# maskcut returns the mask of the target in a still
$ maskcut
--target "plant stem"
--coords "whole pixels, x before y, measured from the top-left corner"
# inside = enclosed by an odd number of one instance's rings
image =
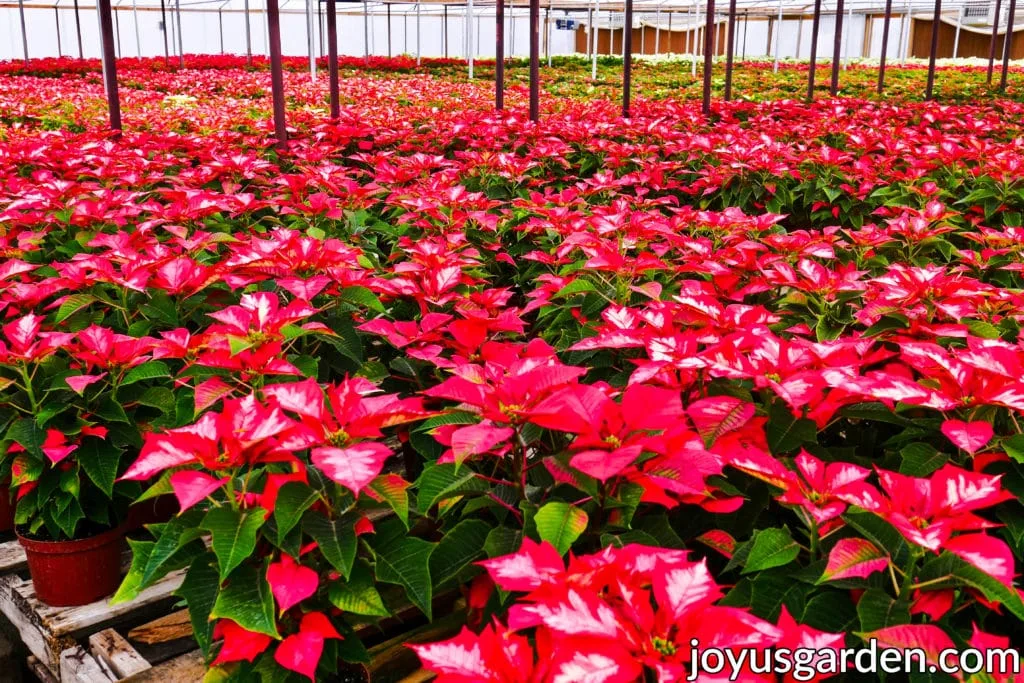
[[[20,366],[21,375],[24,382],[24,388],[28,397],[33,415],[35,415],[38,411],[38,405],[32,385],[32,380],[28,372],[26,364],[23,362]]]

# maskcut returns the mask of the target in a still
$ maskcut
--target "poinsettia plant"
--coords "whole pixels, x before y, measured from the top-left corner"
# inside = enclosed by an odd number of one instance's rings
[[[49,540],[68,540],[118,526],[126,520],[128,508],[142,492],[138,484],[117,481],[127,466],[130,454],[142,444],[141,432],[150,424],[162,422],[173,405],[168,366],[152,360],[155,339],[120,334],[96,324],[74,333],[44,329],[44,317],[28,313],[3,326],[4,344],[0,372],[4,374],[2,400],[6,413],[4,470],[8,472],[17,502],[15,521],[23,534]]]
[[[323,387],[312,379],[267,385],[257,394],[224,399],[220,410],[207,410],[195,424],[148,435],[138,458],[122,478],[142,481],[160,473],[180,503],[180,513],[168,523],[149,526],[154,540],[132,540],[133,565],[114,601],[127,600],[174,569],[188,566],[187,578],[179,593],[187,603],[198,642],[207,654],[218,640],[212,663],[238,675],[280,667],[318,681],[317,671],[334,672],[339,659],[362,661],[366,656],[346,619],[382,617],[390,614],[373,582],[369,561],[376,555],[360,549],[358,537],[376,531],[370,516],[383,505],[407,515],[408,505],[402,477],[381,472],[393,452],[384,442],[384,431],[426,417],[421,401],[381,393],[369,380],[354,378]]]
[[[687,674],[690,636],[762,651],[774,642],[856,647],[873,637],[890,648],[1019,645],[1024,610],[1018,578],[1024,556],[1024,376],[1021,152],[1024,112],[1013,89],[993,98],[981,69],[941,69],[936,102],[921,102],[922,68],[893,69],[886,99],[875,99],[873,71],[856,64],[843,74],[843,89],[867,99],[803,97],[806,65],[741,65],[734,85],[748,97],[716,105],[709,120],[691,98],[700,88],[657,61],[635,66],[646,96],[622,119],[614,59],[582,89],[577,61],[556,62],[544,76],[542,121],[528,122],[524,90],[509,88],[506,114],[495,116],[490,87],[461,77],[457,61],[423,61],[427,77],[405,78],[416,60],[347,60],[341,78],[342,117],[326,123],[324,81],[310,82],[302,60],[286,59],[290,134],[287,150],[269,143],[269,73],[263,60],[191,55],[188,83],[160,60],[120,60],[119,77],[132,88],[119,141],[106,135],[96,62],[65,59],[0,65],[0,354],[0,420],[21,523],[50,536],[67,536],[119,518],[119,506],[165,494],[176,498],[179,514],[132,536],[133,563],[116,599],[124,601],[178,569],[196,636],[217,676],[274,681],[328,678],[346,662],[365,662],[374,625],[397,613],[442,628],[464,620],[470,630],[444,645],[419,647],[425,666],[453,680],[671,680]]]

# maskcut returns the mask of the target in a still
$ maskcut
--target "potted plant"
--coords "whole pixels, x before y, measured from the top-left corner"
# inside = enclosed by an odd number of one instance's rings
[[[426,561],[418,541],[407,539],[408,483],[396,474],[381,473],[386,460],[395,454],[385,442],[385,430],[427,417],[421,401],[381,393],[368,379],[356,378],[323,387],[313,379],[273,384],[239,398],[224,398],[220,409],[207,410],[193,425],[147,434],[138,459],[125,471],[124,479],[145,480],[156,477],[173,489],[182,510],[170,523],[148,526],[155,538],[132,540],[133,564],[114,601],[128,600],[172,570],[187,567],[187,575],[179,593],[188,605],[196,641],[223,675],[244,677],[257,672],[269,676],[301,675],[313,681],[338,671],[339,661],[355,664],[367,661],[366,652],[352,631],[357,623],[389,616],[389,609],[375,585],[374,574],[392,568],[383,581],[402,585],[413,603],[430,614],[429,589],[420,573],[414,581],[402,570],[407,562]],[[366,513],[384,506],[397,514],[376,528]],[[395,541],[381,556],[381,538]],[[366,546],[358,539],[371,534],[377,537]]]
[[[5,353],[0,362],[3,385],[0,402],[5,418],[3,468],[9,472],[16,501],[15,530],[24,549],[38,599],[54,606],[86,604],[113,593],[119,583],[124,531],[128,510],[142,490],[138,484],[118,481],[129,452],[136,452],[141,442],[140,429],[161,412],[159,383],[170,379],[166,364],[152,360],[153,338],[124,336],[94,324],[76,333],[42,331],[43,317],[29,314],[4,326]]]

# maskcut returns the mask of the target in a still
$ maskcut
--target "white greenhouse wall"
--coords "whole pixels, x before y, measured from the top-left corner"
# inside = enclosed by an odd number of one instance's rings
[[[239,11],[188,11],[196,0],[182,4],[182,42],[185,53],[246,53],[244,15]],[[780,59],[809,58],[812,20],[784,19],[781,31],[773,31],[772,44],[768,44],[768,20],[751,18],[748,22],[737,20],[737,54],[743,57],[775,57],[777,35]],[[60,0],[60,9],[25,8],[30,57],[79,55],[72,0]],[[159,7],[147,2],[146,10],[132,11],[130,0],[115,0],[118,56],[139,56],[135,35],[137,15],[141,56],[162,56],[165,48]],[[867,22],[865,15],[844,15],[843,58],[880,55],[882,20],[875,20],[868,55],[862,55]],[[364,26],[359,4],[339,3],[339,54],[364,55]],[[392,5],[391,48],[392,55],[417,53],[415,4]],[[442,9],[423,6],[420,17],[420,53],[424,56],[444,56]],[[287,55],[307,55],[306,14],[288,10],[286,1],[281,16],[283,53]],[[20,24],[17,7],[0,7],[0,59],[20,59],[23,54]],[[475,11],[473,37],[476,57],[494,57],[494,24],[493,7]],[[506,54],[521,57],[528,55],[528,18],[524,9],[506,17]],[[372,12],[369,22],[369,53],[377,55],[388,55],[388,24],[384,6],[370,4]],[[448,56],[465,57],[465,8],[452,6],[448,15]],[[555,29],[554,19],[568,16],[585,25],[586,11],[567,15],[557,10],[551,14],[551,54],[570,54],[575,49],[575,31]],[[98,21],[96,11],[91,7],[79,10],[84,56],[99,57]],[[263,1],[252,0],[250,15],[252,50],[256,55],[267,54],[267,33]],[[835,16],[824,14],[819,32],[818,57],[823,60],[831,59]],[[898,57],[906,32],[901,33],[901,16],[892,19],[888,55]],[[172,0],[167,0],[168,43],[172,56],[178,52],[178,37]],[[636,22],[668,28],[667,16],[638,12]],[[315,51],[321,53],[323,18],[317,18],[315,30]],[[673,15],[673,28],[680,29],[688,23],[686,14]],[[602,12],[598,25],[607,26],[608,15]],[[204,1],[201,6],[212,10],[218,4]],[[60,27],[60,44],[58,50],[57,23]],[[621,15],[613,17],[621,27]],[[239,0],[230,0],[236,8]]]
[[[244,15],[236,11],[191,12],[183,5],[181,15],[184,53],[246,53]],[[78,56],[75,17],[70,0],[63,0],[56,14],[53,9],[25,8],[30,57]],[[391,42],[393,54],[417,54],[415,5],[392,5]],[[363,16],[352,13],[355,8],[338,3],[339,54],[362,55],[365,49]],[[160,10],[149,5],[137,13],[142,56],[161,56],[165,53]],[[423,56],[444,56],[443,19],[440,7],[422,8],[420,18],[420,49]],[[2,7],[0,11],[0,59],[20,59],[23,55],[20,22],[17,7]],[[285,55],[308,55],[305,13],[281,12],[282,50]],[[135,36],[135,18],[129,1],[121,0],[119,10],[114,11],[119,37],[118,55],[128,57],[139,56]],[[474,12],[473,31],[477,57],[493,57],[495,22],[492,8]],[[515,18],[506,15],[506,51],[509,56],[528,55],[528,19],[524,10],[517,10]],[[448,13],[448,55],[463,58],[466,20],[464,7],[450,7]],[[369,39],[370,54],[387,55],[387,11],[382,6],[371,7]],[[84,56],[99,57],[98,17],[94,8],[90,7],[79,11]],[[253,0],[250,13],[253,54],[267,54],[267,35],[263,3]],[[554,28],[554,18],[563,14],[552,13],[551,54],[566,54],[572,52],[575,40],[573,32]],[[167,6],[168,39],[171,55],[176,54],[178,37],[171,0]],[[316,21],[316,50],[320,51],[320,21]],[[58,50],[57,22],[60,26],[60,45]],[[205,7],[215,8],[216,4],[204,3]]]

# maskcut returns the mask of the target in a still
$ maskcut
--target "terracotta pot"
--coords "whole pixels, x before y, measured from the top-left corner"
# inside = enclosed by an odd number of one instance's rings
[[[15,503],[11,499],[10,480],[6,480],[0,483],[0,533],[13,530],[14,524]]]
[[[43,541],[26,538],[18,534],[19,541],[25,550],[30,574],[34,585],[37,598],[43,603],[53,606],[72,606],[88,604],[111,594],[118,588],[121,576],[121,558],[125,528],[118,527],[92,537],[67,541]]]

